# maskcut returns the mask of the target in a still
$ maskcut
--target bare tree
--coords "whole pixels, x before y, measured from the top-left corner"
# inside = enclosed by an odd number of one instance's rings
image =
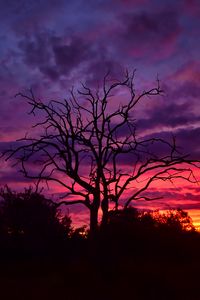
[[[62,201],[56,205],[82,204],[88,208],[90,213],[90,233],[95,233],[98,227],[98,216],[101,208],[102,212],[102,225],[107,224],[109,208],[116,207],[121,203],[126,207],[134,200],[144,199],[149,200],[158,199],[149,197],[146,191],[155,180],[170,181],[181,178],[191,182],[196,182],[192,169],[197,162],[189,159],[187,155],[182,155],[178,150],[174,138],[169,142],[161,138],[143,137],[136,132],[136,123],[133,117],[136,107],[143,98],[160,95],[162,91],[158,80],[154,88],[141,92],[138,96],[135,92],[134,85],[134,72],[131,74],[127,72],[122,80],[109,80],[108,74],[104,77],[102,88],[94,91],[83,84],[80,90],[75,92],[72,88],[69,100],[51,100],[48,104],[36,98],[32,90],[29,95],[20,93],[18,95],[25,98],[31,106],[31,114],[38,112],[41,120],[33,126],[40,128],[40,134],[33,137],[26,136],[19,141],[19,147],[6,152],[6,159],[15,158],[20,165],[23,175],[36,181],[37,187],[42,182],[54,182],[67,189]],[[121,89],[125,89],[127,101],[114,106],[115,94]],[[37,168],[32,173],[28,163],[37,159]],[[126,156],[131,157],[131,163],[125,167],[122,162]],[[161,154],[156,149],[162,145],[166,150]],[[123,197],[128,190],[126,201]],[[38,164],[38,156],[40,159]]]

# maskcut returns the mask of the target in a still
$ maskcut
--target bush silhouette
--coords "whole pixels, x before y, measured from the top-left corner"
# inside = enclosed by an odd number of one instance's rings
[[[0,218],[1,233],[4,237],[8,237],[12,241],[22,241],[26,246],[30,246],[35,249],[35,248],[48,247],[50,243],[53,248],[57,247],[59,243],[64,241],[69,235],[71,228],[71,219],[67,216],[61,217],[59,211],[55,205],[41,194],[33,192],[31,188],[19,193],[11,191],[9,188],[2,190],[0,194],[2,199],[0,205],[0,212],[1,220]]]
[[[122,253],[128,254],[128,251],[131,255],[136,252],[142,255],[147,252],[154,255],[158,255],[166,253],[174,255],[178,252],[183,245],[186,250],[187,244],[186,240],[190,237],[192,237],[194,233],[197,234],[190,218],[186,212],[180,209],[174,210],[169,210],[165,212],[155,211],[140,211],[132,207],[129,208],[115,211],[111,211],[109,215],[109,220],[107,228],[102,228],[100,238],[103,249],[103,244],[109,245],[111,247],[111,251],[117,255],[121,256]]]
[[[132,232],[136,230],[157,230],[157,229],[161,230],[181,232],[190,231],[195,231],[195,228],[190,217],[189,217],[188,213],[180,209],[174,209],[168,210],[164,212],[160,212],[159,210],[151,211],[140,211],[132,207],[130,207],[125,209],[113,211],[110,212],[109,217],[108,227],[114,230],[119,232],[123,231],[123,235],[125,232]]]

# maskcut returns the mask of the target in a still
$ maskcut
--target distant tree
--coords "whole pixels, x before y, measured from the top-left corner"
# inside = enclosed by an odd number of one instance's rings
[[[168,230],[179,231],[186,232],[184,231],[192,232],[190,231],[195,231],[195,227],[194,226],[191,217],[187,214],[189,213],[181,209],[171,209],[161,213],[157,211],[146,213],[145,212],[142,216],[142,221],[143,219],[144,221],[147,216],[151,217],[154,221],[154,226],[157,227]]]
[[[15,192],[7,187],[0,190],[0,194],[1,202],[0,200],[1,223],[3,230],[4,234],[10,235],[12,237],[21,237],[34,243],[61,240],[69,236],[71,225],[71,219],[67,216],[62,218],[59,216],[59,212],[57,208],[52,201],[47,199],[42,195],[38,193],[33,192],[31,188],[27,189],[23,192]]]
[[[90,211],[90,233],[94,234],[98,228],[98,219],[100,208],[102,212],[102,226],[107,225],[109,209],[115,205],[116,210],[121,202],[127,208],[133,201],[159,199],[150,197],[145,193],[154,181],[172,181],[176,179],[184,179],[190,182],[196,182],[192,169],[196,165],[196,161],[189,159],[187,155],[183,155],[178,151],[174,137],[171,143],[159,137],[144,137],[136,132],[136,122],[133,118],[137,106],[144,98],[160,96],[162,92],[158,79],[156,86],[137,95],[134,86],[135,71],[131,75],[127,72],[123,80],[111,80],[108,73],[104,78],[102,88],[94,91],[82,83],[82,89],[75,92],[72,88],[69,100],[52,100],[47,103],[36,97],[31,89],[30,94],[17,94],[27,100],[31,107],[31,114],[39,114],[40,122],[36,122],[34,127],[39,128],[39,133],[32,137],[27,136],[19,141],[19,146],[4,153],[7,159],[14,157],[21,166],[21,170],[24,176],[36,181],[37,186],[42,182],[54,182],[66,189],[66,193],[58,205],[82,204]],[[126,93],[126,99],[117,104],[116,93]],[[29,161],[38,164],[31,173]],[[129,165],[124,166],[123,162],[126,157],[132,161]],[[128,188],[130,194],[124,204],[123,200]]]
[[[183,232],[194,232],[195,228],[190,217],[187,212],[180,209],[173,209],[162,212],[158,210],[154,211],[140,211],[133,207],[128,207],[130,208],[121,209],[117,211],[111,211],[109,214],[108,223],[106,231],[110,234],[119,237],[124,237],[124,235],[127,240],[127,234],[129,237],[135,233],[138,235],[138,233],[154,233],[162,231],[162,232],[175,233],[175,234]]]

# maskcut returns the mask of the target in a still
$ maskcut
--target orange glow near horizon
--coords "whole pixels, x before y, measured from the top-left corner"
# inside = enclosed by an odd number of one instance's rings
[[[191,218],[192,218],[193,224],[195,226],[196,230],[200,232],[200,210],[190,209],[192,210],[187,210],[188,213]]]

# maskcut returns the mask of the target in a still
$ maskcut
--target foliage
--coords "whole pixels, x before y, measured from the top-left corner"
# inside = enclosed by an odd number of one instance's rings
[[[156,211],[155,211],[148,213],[144,213],[141,218],[143,220],[148,217],[152,218],[154,222],[154,226],[157,227],[169,229],[179,231],[195,231],[195,228],[192,222],[191,218],[186,211],[184,211],[181,209],[173,209],[162,212]]]
[[[153,211],[140,211],[132,207],[124,209],[110,212],[108,227],[112,228],[114,231],[118,230],[127,234],[127,232],[135,232],[139,231],[140,233],[145,230],[154,232],[162,230],[168,232],[176,231],[180,233],[183,232],[194,232],[195,228],[190,217],[187,212],[180,209],[173,209],[165,211],[161,211],[157,210]]]
[[[0,191],[1,200],[0,204],[1,220],[1,227],[4,234],[13,237],[23,237],[24,239],[28,239],[35,242],[44,241],[52,241],[57,239],[61,239],[65,238],[69,236],[71,225],[71,220],[68,216],[60,217],[60,213],[57,208],[51,200],[46,199],[43,195],[33,191],[31,188],[27,189],[23,192],[15,192],[7,187]]]

